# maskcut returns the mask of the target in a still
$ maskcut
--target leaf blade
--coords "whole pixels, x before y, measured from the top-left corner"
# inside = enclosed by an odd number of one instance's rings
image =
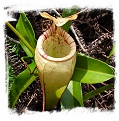
[[[36,46],[36,43],[35,34],[32,26],[30,22],[26,16],[25,13],[21,13],[19,19],[17,23],[16,28],[18,31],[23,37],[30,45],[34,50]],[[20,43],[22,47],[26,53],[29,57],[33,57],[33,55],[26,46],[27,45],[23,45],[25,44],[20,40]]]
[[[79,102],[74,101],[74,105],[75,107],[79,106],[84,107],[83,101],[82,90],[81,83],[80,82],[76,83],[76,81],[73,81],[73,95],[77,100]]]
[[[99,88],[90,92],[86,93],[83,97],[84,102],[89,99],[102,92],[106,91],[106,90],[114,88],[114,84],[109,84],[111,85],[107,85]]]
[[[62,109],[73,109],[71,108],[82,106],[83,107],[84,106],[83,103],[82,89],[81,84],[82,83],[78,82],[72,80],[72,82],[71,80],[67,88],[63,94],[61,98],[61,105]]]
[[[110,50],[110,53],[106,61],[106,63],[108,63],[110,58],[111,58],[111,55],[112,57],[115,53],[116,45],[114,42],[111,52]]]
[[[114,77],[114,71],[110,66],[103,62],[99,60],[92,58],[80,53],[77,54],[77,59],[76,64],[72,78],[72,80],[77,81],[77,77],[78,79],[78,81],[82,83],[86,83],[91,84],[100,83],[110,79]]]
[[[21,93],[34,81],[37,77],[36,75],[30,74],[28,69],[25,70],[18,75],[11,87],[9,91],[9,104],[10,108],[14,108],[15,105]],[[35,64],[33,63],[29,64],[29,66],[31,67]]]

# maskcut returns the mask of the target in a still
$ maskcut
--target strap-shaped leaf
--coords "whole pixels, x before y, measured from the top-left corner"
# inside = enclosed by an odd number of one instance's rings
[[[19,19],[17,23],[16,28],[18,31],[22,36],[30,45],[31,47],[35,49],[36,45],[36,43],[35,34],[32,26],[30,22],[26,16],[25,13],[21,13]],[[20,40],[20,43],[22,47],[26,53],[29,57],[33,57],[32,53],[30,51],[26,46],[27,45],[23,45],[25,44]]]
[[[95,90],[93,90],[85,94],[83,97],[84,102],[89,99],[95,96],[96,95],[101,93],[102,92],[106,91],[106,90],[114,88],[114,84],[109,84],[111,85],[107,85],[99,88]]]
[[[70,82],[67,88],[63,94],[61,98],[61,105],[62,109],[71,109],[75,107],[82,106],[83,106],[83,102],[82,91],[81,83],[79,82],[74,81],[70,81]]]
[[[106,63],[108,63],[111,56],[113,56],[115,54],[116,44],[114,43],[111,51],[110,52],[110,53],[106,61]]]
[[[76,64],[72,78],[72,80],[77,81],[77,80],[82,83],[86,83],[91,84],[100,83],[108,80],[114,77],[114,70],[107,64],[101,61],[90,57],[80,53],[77,54],[77,59]]]
[[[10,108],[14,108],[15,105],[19,97],[24,90],[37,78],[37,76],[33,74],[30,74],[28,69],[25,70],[18,75],[11,87],[9,91],[9,104]],[[30,69],[34,70],[32,69],[35,68],[35,66],[36,66],[34,62],[30,63],[32,64],[29,64]]]

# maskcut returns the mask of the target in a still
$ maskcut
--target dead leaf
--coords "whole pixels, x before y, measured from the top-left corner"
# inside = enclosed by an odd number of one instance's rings
[[[55,17],[52,16],[45,12],[41,12],[43,13],[40,12],[40,14],[42,17],[47,18],[51,20],[55,23],[56,26],[62,26],[63,25],[70,20],[74,20],[77,19],[78,14],[86,10],[86,9],[83,10],[77,13],[70,16],[64,18],[60,17],[55,18]]]

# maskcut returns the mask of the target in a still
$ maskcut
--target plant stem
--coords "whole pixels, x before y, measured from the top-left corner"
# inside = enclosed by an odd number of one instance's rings
[[[25,45],[31,52],[34,56],[35,51],[30,45],[22,36],[9,22],[6,22],[6,25],[14,32]]]

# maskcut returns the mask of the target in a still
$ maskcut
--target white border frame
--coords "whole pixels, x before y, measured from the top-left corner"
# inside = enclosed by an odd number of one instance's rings
[[[3,120],[10,120],[14,121],[15,120],[19,121],[28,120],[28,121],[35,120],[64,120],[89,120],[94,120],[98,121],[103,120],[118,120],[118,117],[116,117],[118,113],[119,109],[119,84],[119,79],[118,74],[119,68],[118,70],[119,64],[118,52],[119,44],[119,13],[118,8],[119,8],[118,4],[116,0],[87,0],[83,1],[75,0],[69,1],[71,0],[62,0],[64,1],[58,0],[28,0],[21,0],[19,1],[15,0],[9,1],[11,0],[2,0],[0,4],[1,4],[0,9],[1,10],[0,19],[1,40],[0,41],[1,45],[0,50],[0,55],[1,59],[0,64],[0,72],[1,76],[0,85],[0,118]],[[19,117],[17,113],[12,112],[8,109],[7,104],[6,88],[5,79],[6,76],[5,75],[6,72],[5,67],[4,48],[4,27],[5,21],[9,21],[10,20],[4,8],[5,7],[11,6],[11,10],[21,10],[21,11],[42,9],[46,8],[57,8],[70,7],[74,5],[76,5],[82,8],[83,8],[87,7],[92,9],[93,8],[112,8],[114,12],[114,39],[116,42],[116,69],[115,96],[116,104],[115,102],[115,107],[114,111],[110,112],[100,112],[99,110],[95,111],[91,109],[79,108],[74,109],[70,110],[63,111],[59,113],[58,112],[54,112],[51,114],[48,112],[38,113],[40,112],[31,112],[29,111],[25,113],[20,116]]]

